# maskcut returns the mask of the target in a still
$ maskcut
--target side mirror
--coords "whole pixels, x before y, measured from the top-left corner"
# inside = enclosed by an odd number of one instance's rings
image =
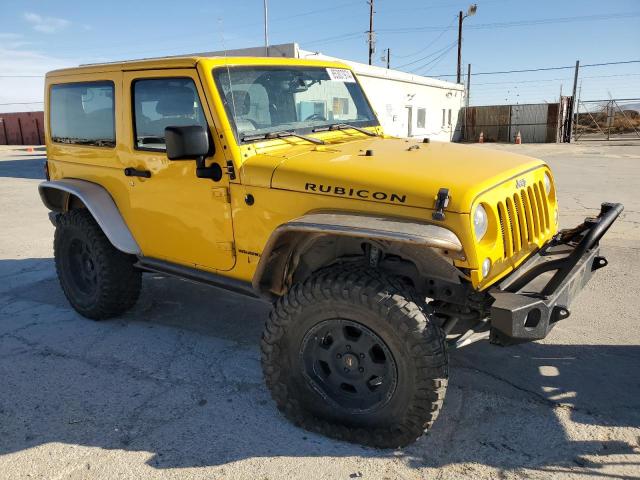
[[[215,163],[208,167],[205,165],[205,157],[213,153],[212,143],[209,140],[208,132],[201,126],[194,125],[190,126],[170,126],[165,128],[165,137],[166,151],[167,155],[170,160],[177,160],[196,159],[196,176],[199,178],[208,178],[218,182],[222,177],[222,170],[219,164]]]
[[[199,159],[208,156],[211,152],[209,137],[207,132],[202,126],[194,125],[189,126],[170,126],[165,128],[165,136],[166,152],[169,159],[174,160]]]

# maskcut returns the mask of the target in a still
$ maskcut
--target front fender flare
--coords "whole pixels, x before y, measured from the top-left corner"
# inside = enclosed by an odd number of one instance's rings
[[[263,249],[259,263],[252,280],[253,289],[267,296],[270,282],[284,272],[292,254],[296,249],[301,238],[309,235],[328,235],[345,236],[380,241],[392,242],[439,250],[454,257],[463,258],[464,253],[461,241],[452,231],[437,225],[410,220],[406,220],[390,217],[374,216],[355,213],[321,212],[306,215],[283,224],[274,230]]]
[[[141,251],[139,246],[125,222],[114,200],[105,188],[95,183],[77,179],[63,179],[52,181],[46,181],[39,184],[38,188],[40,196],[45,206],[52,211],[63,213],[69,210],[70,197],[75,196],[85,205],[111,243],[119,250],[129,254],[140,255]]]

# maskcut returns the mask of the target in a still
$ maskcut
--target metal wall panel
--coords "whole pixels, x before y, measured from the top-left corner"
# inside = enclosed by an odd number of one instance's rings
[[[44,112],[30,112],[0,113],[0,145],[40,145],[44,144]]]
[[[455,137],[467,142],[478,142],[481,132],[485,142],[514,142],[519,131],[523,143],[552,143],[557,141],[560,115],[560,109],[558,103],[550,104],[503,105],[470,107],[463,108],[459,115],[456,129],[459,134]]]

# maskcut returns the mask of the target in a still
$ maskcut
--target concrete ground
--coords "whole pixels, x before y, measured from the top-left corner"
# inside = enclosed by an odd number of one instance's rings
[[[52,228],[35,189],[42,176],[42,155],[6,150],[0,151],[0,456],[0,478],[139,479],[292,479],[545,478],[640,478],[640,246],[640,147],[620,145],[483,145],[476,148],[498,148],[542,157],[550,163],[556,174],[565,228],[596,212],[601,200],[625,202],[625,213],[601,243],[611,265],[597,274],[582,294],[569,319],[560,323],[547,340],[503,349],[483,342],[451,354],[451,381],[443,412],[430,433],[408,448],[395,451],[370,449],[335,441],[295,428],[278,413],[261,380],[258,343],[267,307],[219,290],[151,275],[145,277],[142,297],[135,309],[122,318],[104,322],[85,321],[69,307],[58,285],[52,259]]]

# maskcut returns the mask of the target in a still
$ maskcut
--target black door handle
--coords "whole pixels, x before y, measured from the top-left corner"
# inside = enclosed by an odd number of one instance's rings
[[[124,169],[124,170],[125,177],[126,176],[130,177],[134,176],[146,178],[150,178],[152,173],[148,170],[140,170],[130,167],[128,167]]]

